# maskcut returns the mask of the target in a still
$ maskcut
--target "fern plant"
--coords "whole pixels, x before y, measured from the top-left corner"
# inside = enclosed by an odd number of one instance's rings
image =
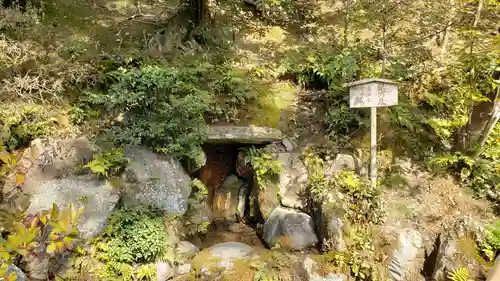
[[[452,281],[474,281],[473,279],[469,278],[469,273],[467,269],[468,268],[460,267],[449,272],[448,275],[448,279]]]

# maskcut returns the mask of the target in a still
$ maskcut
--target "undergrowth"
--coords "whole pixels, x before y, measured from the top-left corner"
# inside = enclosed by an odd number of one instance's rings
[[[40,137],[48,136],[49,134],[54,132],[58,124],[58,120],[53,112],[51,112],[41,105],[32,104],[18,107],[0,107],[0,144],[2,144],[9,150],[14,150],[22,146],[28,145],[31,140]]]
[[[270,181],[272,177],[279,176],[281,173],[283,168],[283,164],[281,161],[274,159],[272,155],[263,151],[262,149],[257,149],[251,146],[246,152],[244,160],[246,165],[248,165],[252,167],[256,175],[257,182],[261,188],[266,181]]]
[[[112,214],[105,232],[98,237],[91,240],[84,246],[78,248],[70,261],[71,269],[61,276],[59,280],[81,280],[80,278],[87,276],[96,280],[116,281],[121,280],[144,280],[151,281],[156,279],[156,267],[155,262],[162,259],[166,252],[165,234],[163,218],[157,211],[144,207],[134,207],[121,209]]]

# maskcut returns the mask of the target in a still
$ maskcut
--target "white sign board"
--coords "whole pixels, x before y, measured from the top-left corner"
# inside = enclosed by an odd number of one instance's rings
[[[353,108],[378,107],[382,107],[394,105],[398,104],[398,88],[397,84],[393,83],[389,83],[380,81],[368,81],[366,82],[352,85],[349,89],[350,99],[350,107]]]

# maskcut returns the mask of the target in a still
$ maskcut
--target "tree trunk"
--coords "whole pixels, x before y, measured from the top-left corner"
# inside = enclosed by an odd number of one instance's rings
[[[450,12],[449,16],[450,20],[448,22],[443,34],[443,37],[440,43],[441,51],[441,59],[444,60],[446,55],[447,47],[448,44],[451,31],[451,26],[455,17],[455,13],[456,9],[454,0],[451,0],[450,5]]]
[[[467,126],[458,132],[455,146],[456,150],[468,153],[475,157],[479,155],[482,147],[490,135],[491,132],[498,122],[500,118],[500,104],[499,88],[485,95],[490,100],[481,102],[474,106],[470,115],[469,121]],[[500,72],[495,72],[493,75],[493,79],[500,79]]]
[[[494,99],[488,95],[487,96],[491,100],[489,101],[479,103],[473,107],[470,113],[468,123],[465,127],[458,128],[455,133],[455,141],[453,149],[455,151],[460,151],[466,153],[470,153],[473,147],[476,146],[479,136],[489,119],[488,117],[493,107]],[[479,0],[475,15],[474,21],[472,27],[473,31],[478,25],[483,6],[483,0]],[[473,81],[473,77],[474,69],[471,69],[469,76],[469,85],[471,89],[475,89],[475,81]],[[475,38],[471,38],[469,49],[469,55],[473,56]]]
[[[492,109],[489,118],[480,134],[479,138],[477,142],[477,148],[474,153],[472,157],[477,158],[481,154],[483,146],[490,136],[493,130],[499,121],[500,119],[500,87],[497,86],[496,91],[491,102],[492,104]],[[496,72],[498,73],[494,73],[494,79],[498,80],[500,77],[500,72]]]
[[[209,7],[209,1],[207,0],[189,0],[188,2],[188,6],[190,18],[193,25],[195,27],[201,26],[210,21],[212,17]]]

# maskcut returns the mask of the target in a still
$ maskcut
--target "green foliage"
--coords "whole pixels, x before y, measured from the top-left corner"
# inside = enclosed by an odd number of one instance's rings
[[[212,122],[221,121],[229,122],[239,120],[238,115],[240,110],[245,107],[257,103],[257,98],[258,98],[256,90],[251,88],[252,78],[253,78],[247,70],[243,69],[236,69],[223,65],[214,70],[218,77],[212,80],[209,87],[214,93],[214,100],[211,106],[211,110],[210,118]]]
[[[62,276],[63,280],[88,280],[83,278],[89,278],[89,280],[118,281],[128,280],[141,281],[139,280],[150,281],[156,280],[156,267],[154,262],[162,258],[165,253],[165,233],[162,215],[154,210],[142,207],[120,209],[112,214],[105,232],[100,236],[90,241],[83,248],[77,248],[71,262],[72,269]]]
[[[251,165],[257,177],[257,183],[262,187],[265,182],[270,180],[271,177],[278,176],[282,171],[283,167],[283,163],[278,160],[274,160],[272,155],[261,150],[252,147],[248,149],[244,160],[247,165]]]
[[[473,281],[473,279],[469,278],[469,273],[466,267],[460,267],[449,272],[448,275],[448,279],[450,279],[452,281]]]
[[[111,121],[112,125],[105,130],[113,141],[119,143],[142,144],[164,152],[171,153],[180,157],[194,158],[203,141],[204,115],[209,108],[210,98],[209,93],[199,87],[203,74],[207,69],[205,65],[180,69],[173,67],[151,66],[145,66],[138,69],[121,69],[106,74],[113,83],[103,92],[86,91],[80,99],[81,107],[97,108],[112,115],[108,117]]]
[[[326,111],[325,123],[327,130],[332,136],[337,135],[344,135],[356,132],[361,129],[365,129],[366,127],[365,116],[362,116],[360,112],[349,108],[347,101],[340,99],[335,100]]]
[[[315,154],[310,151],[305,151],[303,157],[304,155],[304,162],[308,171],[308,188],[312,196],[312,198],[315,202],[319,203],[323,202],[328,195],[333,189],[329,181],[325,178],[324,171],[324,161],[319,157]]]
[[[446,154],[432,158],[428,162],[431,168],[440,171],[452,172],[463,182],[468,185],[471,189],[475,191],[478,196],[485,197],[492,199],[499,203],[500,198],[492,197],[500,188],[500,159],[488,159],[482,158],[474,159],[460,153],[456,153],[454,154]]]
[[[347,213],[347,215],[352,222],[369,222],[378,223],[382,221],[385,215],[384,206],[382,200],[381,189],[378,187],[373,188],[369,182],[360,178],[352,171],[342,171],[334,177],[333,182],[334,186],[349,198],[348,202],[349,206]]]
[[[368,181],[361,178],[353,171],[341,171],[336,175],[329,179],[324,177],[323,160],[313,153],[307,150],[304,154],[305,162],[309,177],[308,182],[308,187],[314,202],[319,204],[324,203],[338,205],[339,208],[343,210],[350,221],[356,223],[381,223],[385,215],[385,207],[382,198],[382,190],[378,187],[373,188]],[[342,198],[335,199],[331,197],[336,197],[338,193],[342,194]]]
[[[182,158],[196,159],[201,149],[200,146],[204,139],[205,119],[215,121],[221,120],[228,121],[237,120],[239,109],[257,102],[256,92],[248,87],[248,83],[251,78],[249,73],[233,69],[223,64],[215,65],[206,60],[192,62],[187,58],[178,62],[182,67],[171,65],[145,65],[138,68],[120,68],[106,73],[108,83],[103,91],[85,90],[73,110],[73,118],[75,122],[80,123],[99,116],[106,120],[102,129],[106,137],[117,143],[143,144],[159,151],[170,153]]]
[[[163,218],[153,211],[143,208],[135,208],[131,209],[123,209],[116,212],[111,216],[106,232],[105,236],[108,241],[106,246],[105,253],[109,261],[124,263],[142,263],[155,261],[162,256],[165,249],[165,235],[163,222]]]
[[[496,221],[495,223],[486,227],[483,236],[477,243],[481,251],[486,257],[489,261],[493,261],[495,257],[495,253],[500,249],[500,221]]]
[[[123,148],[115,148],[98,156],[93,160],[88,163],[85,167],[90,169],[93,173],[102,176],[109,176],[110,174],[114,174],[120,172],[126,164],[130,163],[130,159],[126,158],[124,154]]]
[[[0,108],[0,144],[3,144],[8,150],[13,150],[27,144],[32,140],[36,138],[48,135],[54,128],[57,122],[44,107],[37,105],[24,105],[20,109],[12,108]]]
[[[309,88],[318,89],[326,89],[330,90],[326,93],[325,112],[323,122],[328,133],[331,137],[335,137],[353,134],[365,128],[366,113],[360,110],[353,109],[349,109],[348,97],[342,84],[353,81],[355,77],[361,74],[360,65],[363,59],[359,49],[355,48],[346,48],[341,50],[329,48],[321,46],[315,48],[309,48],[296,55],[302,59],[298,61],[292,60],[287,60],[285,64],[288,73],[295,77],[299,83]],[[305,61],[300,61],[304,58]]]
[[[48,259],[58,254],[71,250],[78,240],[78,230],[76,226],[80,217],[83,212],[83,208],[77,209],[71,204],[68,209],[61,210],[54,204],[52,210],[45,210],[40,212],[34,217],[30,218],[26,225],[20,222],[8,222],[13,226],[4,241],[0,236],[0,279],[15,280],[13,275],[7,276],[6,273],[7,265],[11,263],[17,255],[24,256],[35,255],[39,258],[44,258]],[[38,249],[44,249],[43,253]]]
[[[341,252],[327,252],[320,255],[314,256],[314,260],[318,262],[319,267],[318,269],[320,274],[326,276],[330,273],[337,272],[344,272],[352,276],[353,280],[364,281],[378,281],[385,280],[381,271],[377,263],[371,237],[365,230],[359,230],[353,233],[351,238],[351,242],[348,246],[348,250]]]
[[[493,130],[490,136],[486,141],[485,147],[484,147],[482,151],[482,155],[486,158],[491,159],[500,159],[500,122]]]
[[[202,203],[206,202],[208,194],[208,189],[202,181],[198,179],[193,179],[192,183],[191,184],[194,189],[195,189],[194,194],[195,194],[194,198],[197,203]]]

